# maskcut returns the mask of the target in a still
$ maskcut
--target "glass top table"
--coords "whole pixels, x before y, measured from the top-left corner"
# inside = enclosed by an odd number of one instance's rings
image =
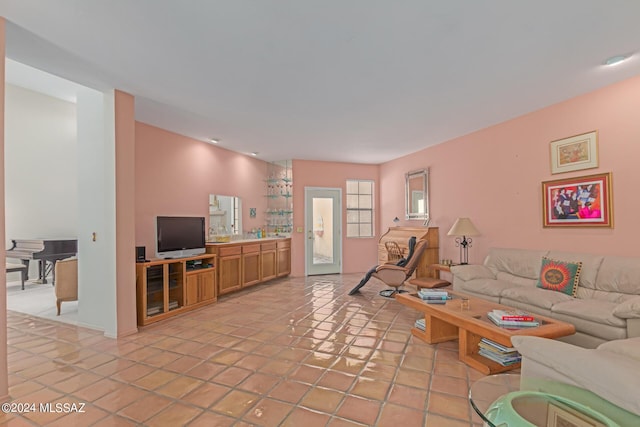
[[[589,407],[566,398],[547,393],[536,391],[520,390],[520,374],[497,374],[484,377],[473,384],[469,391],[469,402],[474,410],[489,427],[565,427],[620,427],[620,425]]]

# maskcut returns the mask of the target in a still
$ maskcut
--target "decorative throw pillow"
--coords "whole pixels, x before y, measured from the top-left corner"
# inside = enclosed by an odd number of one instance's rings
[[[576,296],[582,264],[582,262],[565,262],[543,257],[542,262],[539,279],[536,287],[561,292],[573,297]]]

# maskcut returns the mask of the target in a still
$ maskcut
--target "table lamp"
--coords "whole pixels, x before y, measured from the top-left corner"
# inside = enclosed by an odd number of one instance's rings
[[[471,247],[472,239],[468,236],[476,236],[480,234],[469,218],[458,218],[447,234],[449,236],[456,236],[455,242],[457,247],[460,247],[460,264],[463,265],[468,264],[468,247]]]

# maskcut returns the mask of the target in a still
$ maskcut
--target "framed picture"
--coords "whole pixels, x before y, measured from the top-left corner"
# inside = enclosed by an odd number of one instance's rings
[[[597,131],[586,133],[559,140],[553,141],[550,144],[551,173],[554,174],[587,169],[598,167]]]
[[[605,424],[587,415],[567,406],[560,406],[553,403],[549,403],[547,413],[547,427],[605,427]]]
[[[542,182],[543,208],[543,227],[613,227],[613,218],[611,184],[611,173],[603,173],[594,175],[561,179],[550,181]]]

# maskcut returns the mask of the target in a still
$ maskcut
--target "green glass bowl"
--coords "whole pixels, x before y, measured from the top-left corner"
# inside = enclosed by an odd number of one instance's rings
[[[485,413],[485,417],[496,427],[523,427],[554,426],[554,422],[548,422],[549,410],[557,417],[566,419],[574,423],[580,420],[587,426],[594,425],[594,421],[608,427],[621,427],[616,422],[586,406],[562,397],[546,393],[530,391],[519,391],[508,393],[496,400]]]

